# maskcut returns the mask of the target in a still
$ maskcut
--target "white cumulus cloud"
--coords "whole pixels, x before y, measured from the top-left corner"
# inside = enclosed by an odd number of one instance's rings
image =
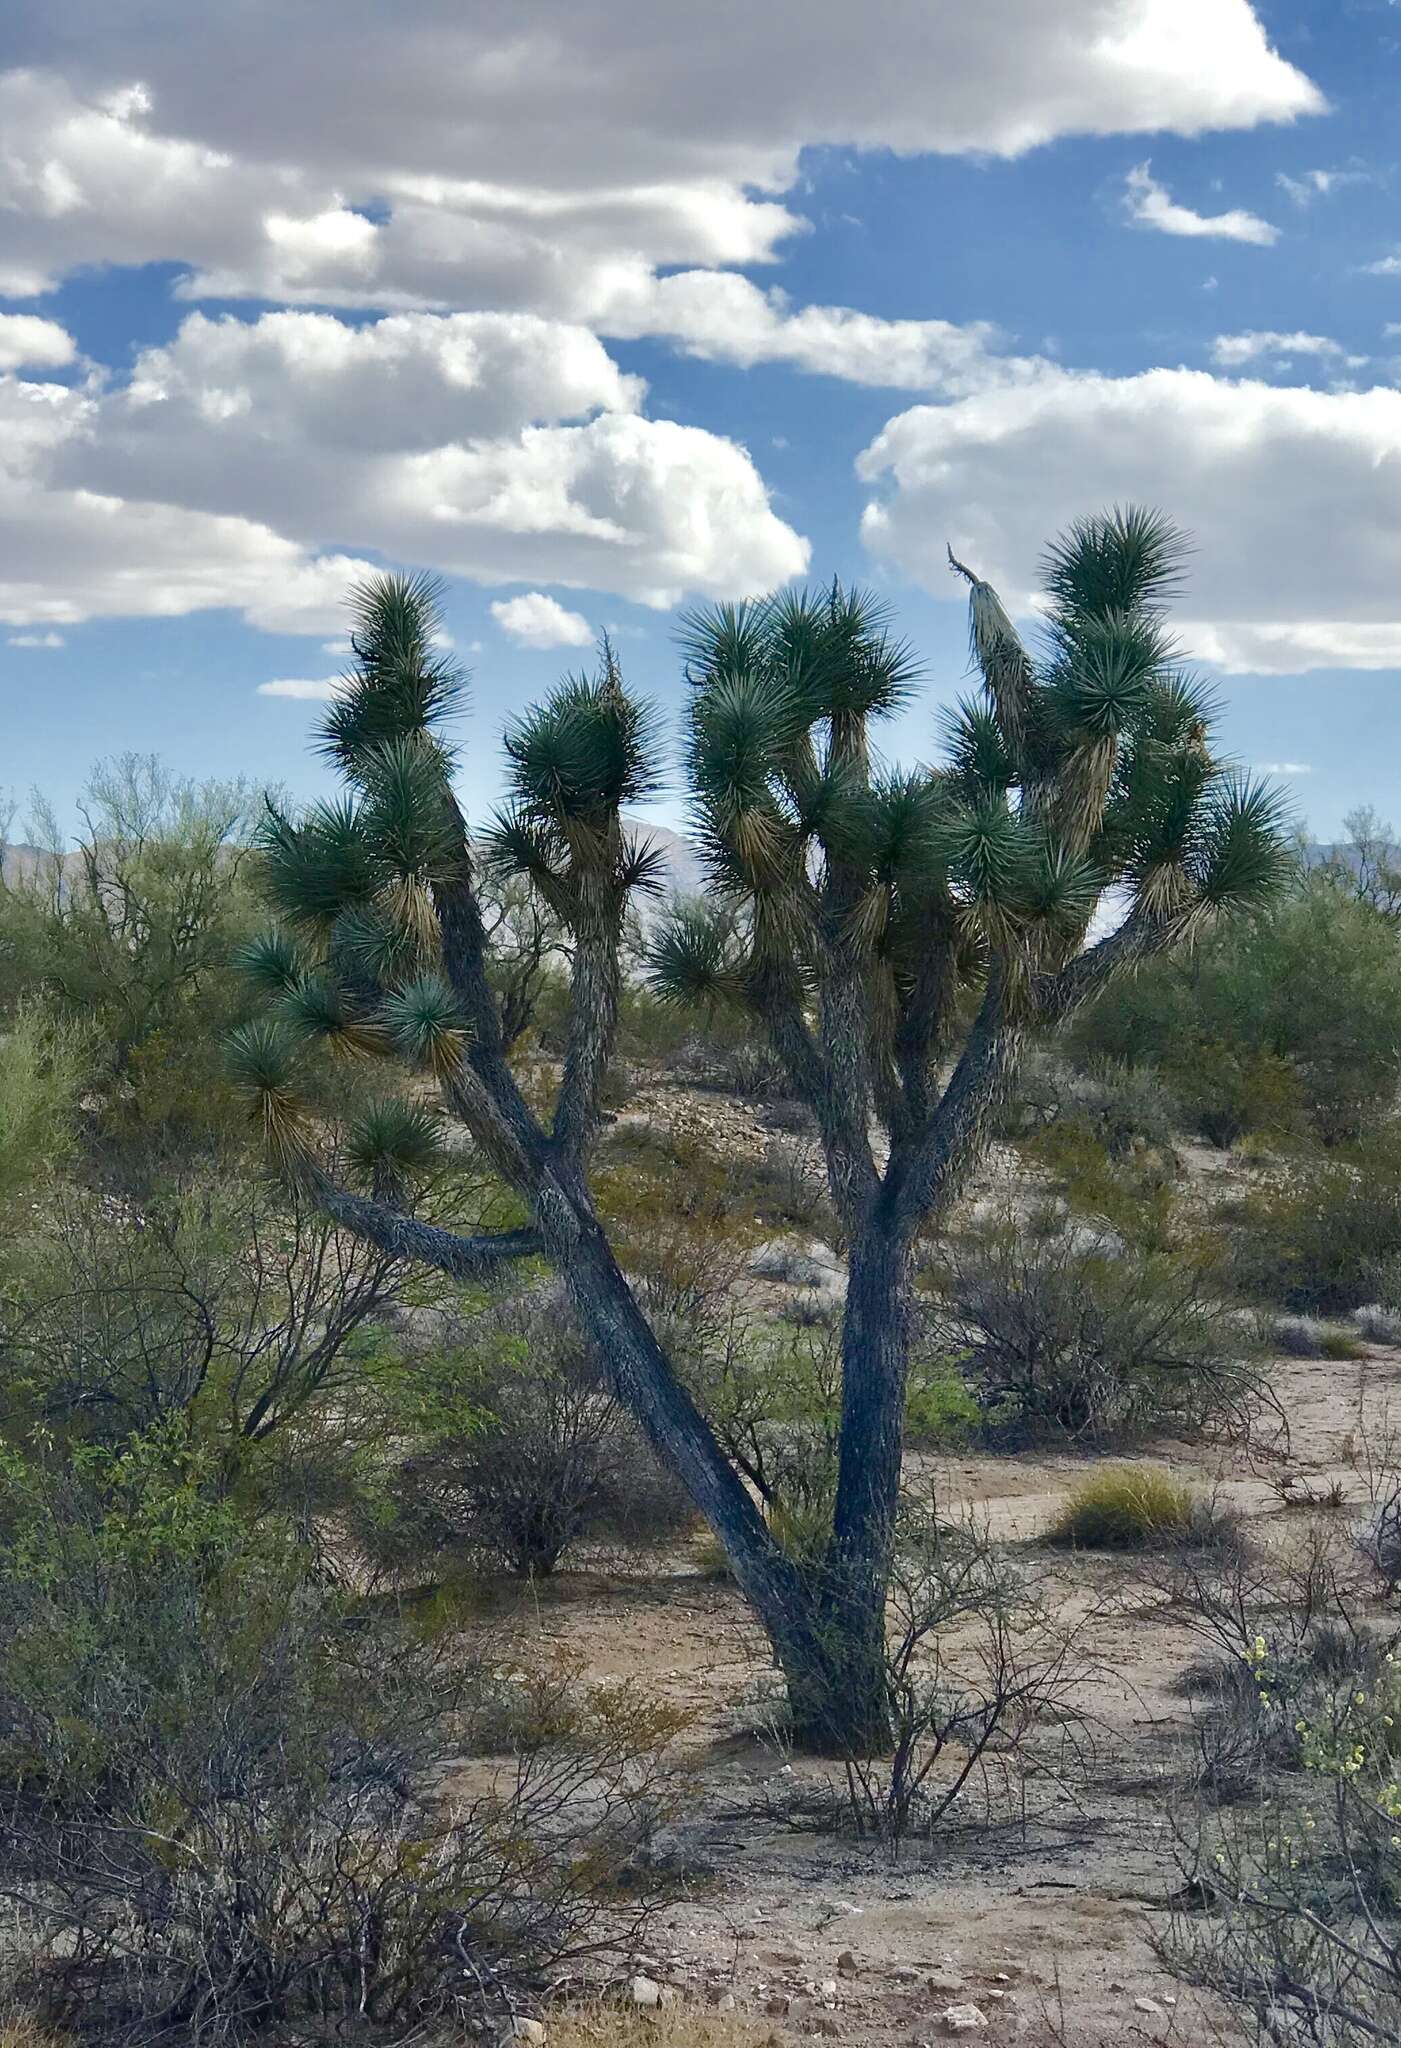
[[[139,357],[129,386],[92,401],[85,431],[66,444],[58,466],[64,483],[266,524],[308,551],[333,545],[348,533],[359,546],[485,583],[552,583],[610,591],[646,604],[669,605],[687,592],[737,597],[767,589],[806,568],[808,544],[775,513],[747,450],[708,430],[639,415],[640,385],[619,372],[591,333],[530,315],[395,316],[358,328],[324,313],[283,312],[249,322],[191,315],[172,344]]]
[[[1130,220],[1138,225],[1175,236],[1223,239],[1269,247],[1279,238],[1280,230],[1260,217],[1243,209],[1233,209],[1214,215],[1206,216],[1174,201],[1168,189],[1152,176],[1150,163],[1146,161],[1132,168],[1125,179],[1124,204]]]
[[[624,270],[762,263],[800,223],[785,202],[807,145],[1013,156],[1064,135],[1199,133],[1295,119],[1324,107],[1318,88],[1272,48],[1250,0],[990,0],[974,10],[882,0],[856,10],[838,0],[722,0],[700,12],[591,0],[535,0],[529,11],[406,0],[389,12],[309,0],[292,9],[252,0],[193,15],[175,0],[12,0],[6,26],[13,67],[0,78],[1,291],[38,291],[81,263],[172,261],[192,267],[192,290],[344,304],[513,307],[584,317]],[[265,48],[271,61],[250,67],[248,49]]]
[[[260,520],[235,514],[209,513],[177,503],[132,500],[65,473],[98,428],[101,407],[92,393],[0,375],[0,623],[53,629],[97,616],[136,617],[172,616],[217,606],[237,609],[249,622],[272,630],[325,632],[340,624],[344,589],[369,566],[339,551],[323,554],[307,549]]]
[[[588,621],[580,614],[566,608],[545,593],[534,591],[506,600],[493,602],[488,609],[502,631],[523,645],[537,649],[590,645],[594,636]]]
[[[66,645],[64,635],[51,631],[41,633],[21,633],[8,636],[7,644],[14,648],[52,650],[61,648]]]
[[[25,367],[60,367],[71,363],[76,355],[76,346],[72,338],[60,324],[49,319],[27,314],[0,313],[0,372]]]
[[[893,418],[860,457],[859,472],[873,488],[862,529],[872,551],[939,595],[950,595],[945,540],[1024,612],[1035,604],[1035,564],[1047,539],[1076,517],[1116,501],[1156,504],[1191,532],[1196,543],[1179,628],[1190,654],[1235,672],[1290,673],[1318,667],[1401,668],[1401,390],[1327,391],[1216,377],[1201,371],[1161,369],[1125,378],[1050,369],[1029,384],[1005,387],[943,405],[915,407]]]

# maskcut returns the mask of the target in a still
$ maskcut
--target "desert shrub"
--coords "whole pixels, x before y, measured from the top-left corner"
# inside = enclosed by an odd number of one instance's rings
[[[178,1414],[227,1457],[230,1479],[246,1470],[245,1452],[282,1430],[332,1416],[352,1389],[362,1398],[366,1377],[360,1341],[408,1289],[423,1303],[444,1295],[446,1283],[415,1278],[376,1249],[339,1233],[298,1196],[240,1170],[236,1163],[175,1179],[140,1198],[64,1183],[13,1233],[0,1261],[0,1365],[9,1401],[0,1416],[0,1440],[40,1422],[60,1451],[67,1442],[116,1443]],[[361,1398],[355,1428],[365,1428]]]
[[[1192,1531],[1194,1501],[1190,1490],[1174,1482],[1167,1473],[1154,1466],[1115,1466],[1099,1471],[1075,1487],[1051,1527],[1049,1541],[1069,1547],[1100,1549],[1132,1549],[1177,1542]]]
[[[1172,1149],[1141,1146],[1111,1152],[1102,1133],[1090,1122],[1073,1116],[1053,1120],[1022,1146],[1023,1155],[1041,1170],[1070,1210],[1093,1226],[1106,1227],[1125,1243],[1143,1252],[1169,1251],[1178,1239],[1177,1158]]]
[[[1088,1131],[1111,1158],[1120,1159],[1147,1148],[1171,1156],[1179,1105],[1156,1071],[1111,1060],[1067,1075],[1056,1122],[1074,1122]]]
[[[1387,917],[1315,875],[1257,924],[1243,930],[1208,937],[1189,955],[1151,964],[1135,978],[1118,983],[1076,1020],[1069,1042],[1072,1057],[1085,1066],[1111,1059],[1156,1069],[1193,1124],[1216,1143],[1230,1143],[1246,1131],[1310,1130],[1328,1144],[1356,1139],[1379,1103],[1389,1104],[1401,1072],[1401,949]]]
[[[1362,1304],[1355,1312],[1353,1319],[1360,1336],[1367,1344],[1389,1347],[1401,1346],[1401,1310],[1381,1303]]]
[[[84,1041],[75,1027],[66,1025],[35,1001],[19,1009],[0,1029],[0,1203],[8,1202],[48,1177],[72,1150],[83,1071]]]
[[[655,1709],[611,1694],[580,1695],[569,1679],[542,1678],[516,1724],[515,1754],[454,1793],[441,1778],[445,1762],[482,1753],[478,1730],[495,1688],[459,1654],[451,1661],[402,1629],[391,1610],[358,1611],[309,1572],[304,1552],[247,1527],[204,1491],[201,1461],[167,1436],[84,1458],[64,1482],[6,1461],[0,1568],[0,1892],[16,1906],[29,1953],[17,1987],[40,2017],[106,2043],[236,2044],[298,2019],[404,2025],[433,2016],[491,2016],[537,1971],[627,1932],[618,1887],[671,1796],[663,1749],[675,1726]]]
[[[177,1156],[218,1146],[239,1124],[236,1102],[223,1071],[222,1034],[247,1008],[234,956],[255,915],[244,862],[261,799],[243,783],[186,781],[171,777],[154,757],[127,755],[97,767],[84,790],[78,843],[69,849],[53,815],[41,803],[32,830],[41,847],[25,864],[11,863],[0,881],[0,1004],[37,997],[84,1032],[89,1048],[92,1124],[114,1170],[123,1170],[128,1152]]]
[[[1287,1356],[1302,1358],[1317,1358],[1323,1356],[1324,1326],[1317,1318],[1303,1316],[1278,1317],[1271,1326],[1271,1339],[1276,1348]]]
[[[1362,1356],[1362,1343],[1353,1331],[1306,1316],[1285,1316],[1276,1319],[1271,1326],[1271,1338],[1277,1349],[1289,1356],[1300,1358],[1346,1360]]]
[[[986,1415],[1007,1426],[1052,1428],[1075,1437],[1105,1437],[1166,1424],[1190,1427],[1249,1405],[1254,1385],[1247,1334],[1218,1299],[1209,1276],[1184,1256],[1117,1251],[1101,1237],[1055,1224],[1039,1230],[1011,1223],[953,1245],[933,1277],[942,1299],[934,1317],[947,1355],[967,1354],[969,1381]]]
[[[561,1295],[546,1291],[488,1305],[465,1325],[458,1344],[431,1364],[415,1362],[423,1398],[421,1446],[403,1461],[377,1514],[362,1529],[362,1538],[382,1554],[425,1557],[465,1548],[480,1551],[520,1576],[549,1575],[570,1552],[585,1542],[636,1545],[679,1533],[695,1519],[690,1503],[652,1454],[637,1426],[604,1387]]]
[[[1198,1037],[1189,1048],[1170,1055],[1163,1082],[1172,1092],[1182,1124],[1219,1149],[1229,1149],[1251,1134],[1283,1139],[1307,1127],[1307,1114],[1303,1085],[1296,1067],[1287,1057],[1253,1046],[1242,1046],[1217,1037]]]
[[[1343,1315],[1376,1298],[1379,1277],[1401,1254],[1401,1129],[1387,1124],[1364,1145],[1331,1153],[1297,1156],[1223,1214],[1231,1245],[1230,1268],[1236,1284],[1245,1295],[1309,1315]]]
[[[1162,1947],[1176,1967],[1252,2013],[1270,2040],[1302,2039],[1332,2047],[1397,2038],[1401,2022],[1401,1689],[1401,1669],[1390,1655],[1375,1655],[1342,1671],[1314,1671],[1312,1688],[1298,1699],[1293,1724],[1297,1779],[1268,1788],[1195,1829],[1184,1845],[1194,1872],[1206,1874],[1216,1906],[1211,1916],[1177,1916]],[[1270,1704],[1279,1679],[1262,1640],[1254,1652],[1251,1684]]]
[[[1003,1798],[1015,1809],[1023,1795],[1013,1787],[1031,1762],[1038,1733],[1052,1727],[1060,1770],[1070,1763],[1082,1721],[1073,1696],[1090,1671],[1088,1619],[1065,1626],[1053,1591],[992,1543],[975,1523],[950,1524],[929,1500],[908,1495],[902,1503],[897,1553],[891,1583],[885,1674],[893,1743],[880,1756],[855,1752],[839,1739],[831,1744],[842,1768],[823,1785],[794,1788],[787,1810],[835,1832],[881,1842],[895,1854],[907,1841],[930,1838],[961,1804],[977,1793],[990,1813]]]
[[[838,1269],[836,1257],[826,1245],[816,1243],[805,1246],[789,1240],[777,1239],[762,1242],[749,1257],[749,1271],[757,1277],[784,1282],[796,1286],[820,1286]]]

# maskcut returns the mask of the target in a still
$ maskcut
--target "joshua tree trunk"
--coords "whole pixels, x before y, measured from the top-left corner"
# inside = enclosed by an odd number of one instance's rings
[[[847,1301],[842,1336],[843,1400],[838,1477],[832,1540],[817,1593],[826,1655],[804,1696],[794,1701],[800,1735],[807,1745],[841,1752],[870,1753],[886,1746],[889,1734],[885,1646],[885,1598],[892,1558],[899,1493],[910,1332],[909,1249],[887,1202],[879,1201],[850,1248]]]

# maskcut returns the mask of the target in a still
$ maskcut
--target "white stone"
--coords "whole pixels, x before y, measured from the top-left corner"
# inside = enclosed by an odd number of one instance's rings
[[[950,2035],[961,2035],[974,2033],[985,2029],[989,2023],[987,2017],[978,2006],[970,2003],[949,2006],[942,2015],[942,2022],[945,2032]]]
[[[638,2007],[651,2008],[660,2006],[662,2002],[662,1987],[653,1979],[644,1975],[636,1975],[629,1981],[628,1992],[631,2003]]]

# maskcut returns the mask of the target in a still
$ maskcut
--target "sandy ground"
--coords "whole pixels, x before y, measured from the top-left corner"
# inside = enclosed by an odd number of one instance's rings
[[[623,1679],[691,1712],[688,1746],[697,1781],[696,1815],[666,1848],[686,1877],[682,1897],[656,1920],[637,1967],[686,1996],[726,2002],[771,2021],[776,2042],[819,2038],[906,2047],[951,2038],[942,2017],[951,2006],[975,2003],[989,2023],[973,2037],[993,2045],[1243,2041],[1227,2016],[1165,1971],[1152,1950],[1167,1898],[1182,1884],[1164,1799],[1181,1772],[1188,1707],[1177,1682],[1202,1646],[1179,1621],[1159,1613],[1120,1559],[1040,1552],[1066,1604],[1097,1602],[1095,1674],[1084,1699],[1095,1718],[1091,1767],[981,1810],[892,1862],[888,1853],[797,1828],[783,1810],[794,1788],[820,1768],[789,1757],[761,1732],[773,1678],[739,1597],[681,1552],[645,1576],[562,1573],[500,1613],[505,1649],[524,1660],[562,1652],[600,1678]],[[1367,1503],[1366,1446],[1385,1452],[1392,1405],[1401,1419],[1401,1353],[1374,1350],[1359,1362],[1279,1361],[1272,1384],[1290,1424],[1288,1449],[1266,1436],[1257,1455],[1231,1446],[1159,1444],[1144,1452],[1246,1514],[1266,1538],[1310,1510],[1289,1504],[1340,1479],[1359,1514]],[[1033,1545],[1088,1461],[1068,1452],[965,1456],[930,1471],[943,1514],[976,1513],[999,1538]]]

